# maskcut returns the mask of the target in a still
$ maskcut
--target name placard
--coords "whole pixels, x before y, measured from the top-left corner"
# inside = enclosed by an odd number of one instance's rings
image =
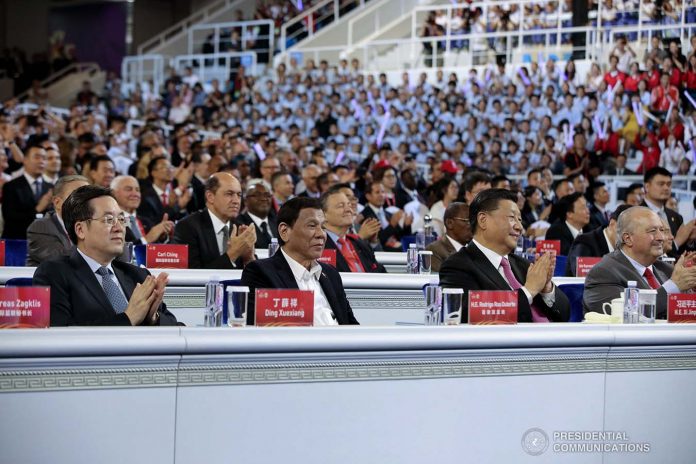
[[[561,255],[561,240],[536,240],[536,252],[539,253],[550,252],[556,255]]]
[[[577,277],[586,277],[590,270],[597,264],[601,261],[602,257],[577,257],[576,274]]]
[[[335,268],[337,260],[337,249],[324,249],[320,258],[317,259],[317,261],[323,263],[328,264]]]
[[[668,310],[667,317],[668,323],[696,323],[696,294],[670,294],[668,297]]]
[[[50,324],[50,287],[5,287],[0,289],[0,328],[47,328]]]
[[[314,296],[313,291],[309,291],[296,289],[257,289],[255,295],[255,320],[256,326],[312,326],[314,317]]]
[[[469,291],[468,320],[470,325],[491,325],[516,324],[518,317],[518,292],[514,291]]]
[[[148,244],[146,250],[146,266],[149,268],[173,268],[188,269],[188,245],[160,244]]]
[[[4,266],[5,264],[5,242],[4,240],[0,240],[0,266]]]

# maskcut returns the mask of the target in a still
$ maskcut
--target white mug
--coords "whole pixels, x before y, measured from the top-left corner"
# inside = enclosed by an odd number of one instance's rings
[[[611,300],[611,303],[607,302],[603,303],[602,308],[604,314],[609,315],[613,318],[613,323],[623,323],[623,317],[624,303],[623,298],[616,298]],[[609,313],[607,313],[607,305],[609,308]]]

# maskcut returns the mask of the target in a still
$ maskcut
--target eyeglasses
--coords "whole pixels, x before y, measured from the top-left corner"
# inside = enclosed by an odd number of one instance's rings
[[[257,197],[263,199],[270,199],[272,198],[272,194],[268,193],[257,193],[255,194],[250,194],[246,195],[246,198],[252,198]]]
[[[470,220],[468,218],[456,217],[452,217],[451,219],[457,220],[461,221],[465,223],[470,223]]]
[[[120,225],[126,227],[128,220],[125,215],[121,214],[122,215],[115,216],[111,214],[105,214],[104,216],[97,218],[90,218],[85,221],[97,221],[103,223],[109,227],[113,227],[117,220]]]

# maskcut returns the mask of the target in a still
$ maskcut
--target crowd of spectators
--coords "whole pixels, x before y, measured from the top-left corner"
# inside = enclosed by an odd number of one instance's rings
[[[231,172],[239,181],[243,192],[261,182],[274,210],[294,194],[318,197],[336,183],[347,184],[354,195],[355,232],[376,248],[399,251],[404,238],[423,226],[424,214],[431,212],[437,232],[445,233],[444,211],[455,201],[470,203],[479,190],[492,186],[516,189],[528,234],[541,237],[550,223],[564,215],[552,206],[569,193],[580,192],[593,205],[599,184],[594,181],[601,174],[631,174],[626,160],[636,158],[640,175],[662,166],[669,172],[693,174],[694,140],[696,136],[696,46],[696,36],[687,44],[652,42],[639,61],[637,53],[621,38],[606,63],[594,63],[586,76],[577,71],[572,60],[561,66],[553,60],[518,68],[498,66],[447,75],[440,71],[434,79],[404,73],[400,83],[388,83],[385,75],[364,75],[357,60],[341,60],[336,66],[307,60],[304,66],[282,64],[259,78],[239,74],[234,81],[203,83],[189,70],[183,76],[172,74],[161,94],[144,94],[137,90],[127,95],[113,75],[99,95],[86,85],[65,118],[42,106],[31,114],[23,113],[15,101],[3,105],[0,137],[6,153],[0,155],[3,180],[43,177],[44,184],[32,191],[33,206],[22,211],[24,222],[51,210],[52,185],[60,175],[83,174],[90,182],[108,187],[117,175],[130,174],[138,180],[143,199],[136,209],[143,220],[143,238],[156,226],[155,240],[169,240],[173,224],[206,205],[205,183],[212,173]],[[623,201],[641,203],[640,184],[625,190]],[[129,119],[144,119],[145,125],[129,133],[126,124]],[[521,182],[510,182],[507,175],[522,175]],[[5,238],[26,238],[21,231]],[[11,211],[14,205],[3,204],[3,212]],[[554,174],[566,177],[554,182]]]

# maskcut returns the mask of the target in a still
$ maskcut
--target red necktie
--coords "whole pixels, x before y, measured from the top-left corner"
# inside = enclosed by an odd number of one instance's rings
[[[650,269],[651,268],[646,268],[643,275],[645,278],[647,282],[652,289],[658,289],[662,286],[661,285],[656,278],[654,274]]]
[[[516,291],[520,289],[522,286],[516,278],[513,273],[508,259],[505,256],[501,261],[501,266],[503,270],[505,276],[508,281],[511,288]],[[548,318],[540,311],[536,307],[533,303],[531,306],[532,318],[533,322],[549,322]]]
[[[166,192],[163,192],[161,195],[161,199],[163,206],[167,207],[168,206],[168,197]]]
[[[358,257],[356,255],[353,249],[351,244],[344,238],[339,238],[338,243],[341,247],[341,253],[346,260],[352,272],[365,272],[364,268]]]

